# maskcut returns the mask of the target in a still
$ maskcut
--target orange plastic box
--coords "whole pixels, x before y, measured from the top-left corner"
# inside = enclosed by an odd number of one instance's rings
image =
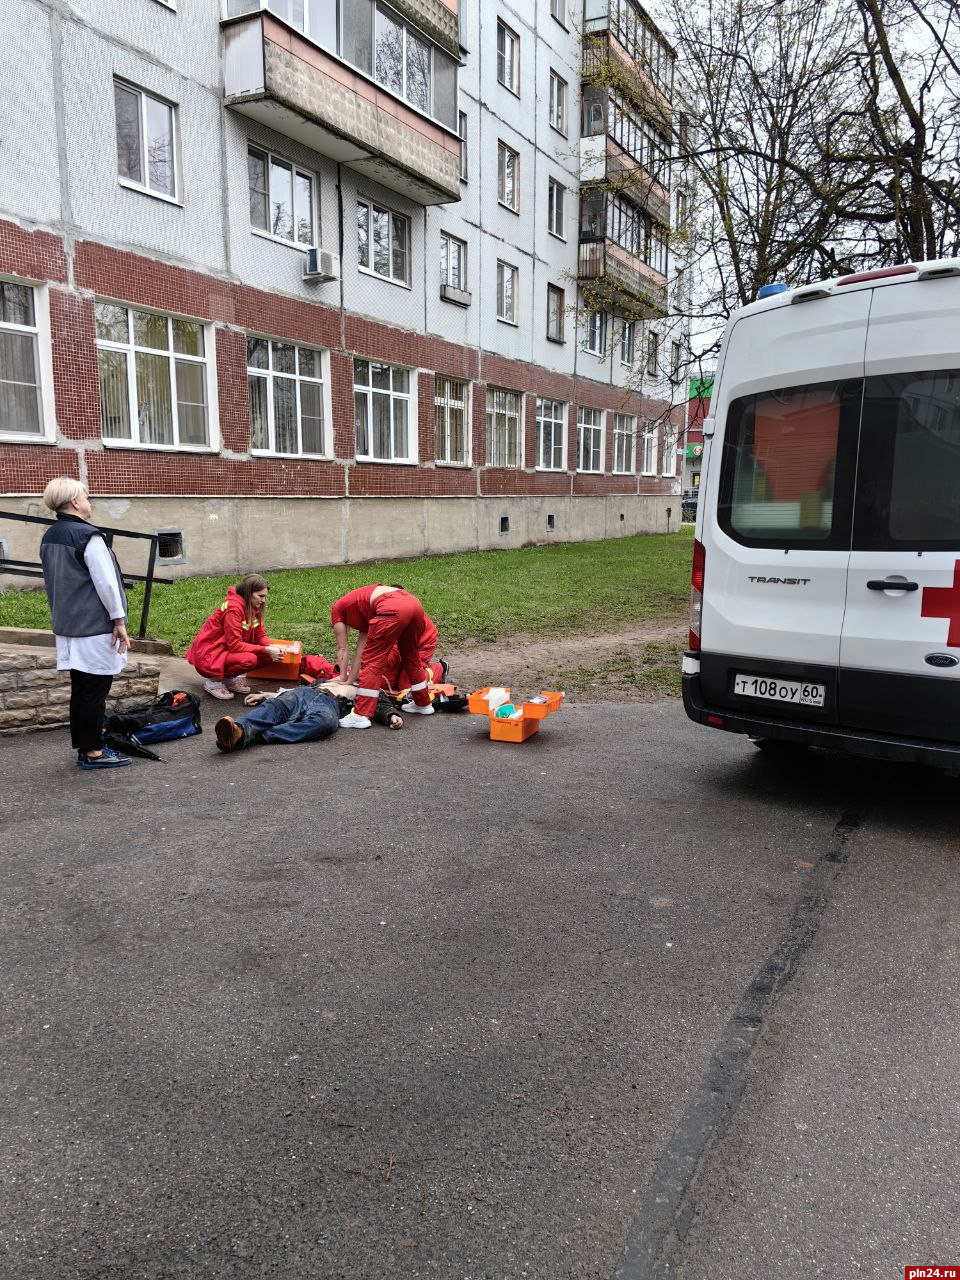
[[[541,696],[547,700],[542,703],[523,702],[520,707],[522,715],[518,718],[496,717],[495,710],[491,712],[486,697],[490,687],[486,686],[468,695],[468,708],[474,714],[486,714],[490,719],[490,738],[494,741],[522,743],[539,731],[542,721],[560,707],[564,699],[564,692],[550,691],[541,691]],[[508,700],[510,692],[507,688]]]
[[[253,678],[270,680],[289,681],[295,684],[299,676],[302,654],[302,643],[298,641],[284,641],[271,638],[271,643],[280,646],[284,651],[282,658],[275,662],[268,662],[252,670],[248,674]]]
[[[490,740],[520,743],[540,731],[541,720],[524,716],[519,719],[512,719],[491,717],[490,724]]]

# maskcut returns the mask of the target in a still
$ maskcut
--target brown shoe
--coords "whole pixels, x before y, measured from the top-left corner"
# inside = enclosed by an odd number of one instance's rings
[[[224,716],[216,722],[215,731],[217,747],[224,752],[231,752],[241,748],[244,741],[244,733],[242,728],[232,717]]]

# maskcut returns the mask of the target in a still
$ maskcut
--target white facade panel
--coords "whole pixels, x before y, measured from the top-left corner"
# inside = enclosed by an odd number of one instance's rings
[[[70,197],[75,222],[90,236],[117,245],[152,251],[166,259],[221,273],[225,268],[223,182],[220,142],[223,110],[217,93],[77,24],[63,24],[64,112]],[[114,86],[114,76],[174,104],[176,108],[179,171],[177,200],[171,201],[122,185],[118,173]]]
[[[43,222],[57,222],[61,216],[54,59],[52,52],[51,14],[26,0],[5,0],[4,11],[5,38],[0,49],[0,82],[4,86],[0,99],[0,138],[3,142],[0,163],[0,209],[6,216]]]
[[[343,305],[346,310],[406,329],[423,331],[425,321],[425,212],[423,207],[375,184],[341,169],[341,186],[343,205]],[[361,198],[408,217],[410,224],[410,283],[408,287],[360,268],[358,256],[357,207]]]
[[[72,7],[81,21],[92,30],[99,32],[106,38],[134,49],[142,50],[158,63],[188,79],[216,90],[220,84],[220,0],[176,0],[176,9],[157,0],[83,0],[82,4],[74,3]]]
[[[254,230],[251,224],[247,156],[250,145],[308,171],[314,181],[314,208],[315,232],[320,249],[339,255],[339,214],[337,196],[337,166],[331,161],[245,117],[227,111],[225,118],[227,215],[230,237],[230,268],[242,282],[265,290],[281,292],[335,307],[340,305],[340,282],[308,283],[302,279],[308,260],[305,249],[290,242],[272,239]]]

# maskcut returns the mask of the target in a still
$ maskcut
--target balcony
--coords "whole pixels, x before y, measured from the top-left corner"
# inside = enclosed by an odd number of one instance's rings
[[[654,316],[666,315],[667,309],[667,279],[610,239],[581,242],[579,246],[578,279],[582,282],[602,285],[604,295],[601,309],[613,312],[622,311],[631,318],[638,318],[638,313]]]
[[[372,6],[369,25],[359,31],[351,29],[353,60],[362,65],[351,65],[255,1],[253,11],[223,19],[225,105],[386,187],[426,206],[460,200],[460,167],[457,116],[456,62],[452,55],[398,21],[390,21],[390,31],[374,30]],[[377,82],[372,73],[375,40],[377,69],[395,83],[393,93]],[[368,11],[363,0],[351,0],[351,20]],[[253,7],[250,0],[235,0],[228,13]],[[409,99],[423,104],[422,111],[402,98],[405,87]],[[377,22],[389,20],[377,9]]]
[[[668,115],[672,101],[675,54],[650,18],[635,0],[584,0],[584,79],[596,79],[598,75],[606,81],[617,80],[622,87],[651,101]]]
[[[582,184],[600,183],[610,192],[623,192],[658,222],[668,226],[670,222],[670,197],[668,188],[650,175],[646,168],[607,133],[580,138],[580,180]]]

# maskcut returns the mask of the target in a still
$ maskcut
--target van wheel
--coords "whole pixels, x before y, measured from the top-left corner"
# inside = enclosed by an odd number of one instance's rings
[[[757,749],[768,755],[785,757],[796,756],[809,750],[808,744],[780,739],[757,737],[751,737],[750,740]]]

